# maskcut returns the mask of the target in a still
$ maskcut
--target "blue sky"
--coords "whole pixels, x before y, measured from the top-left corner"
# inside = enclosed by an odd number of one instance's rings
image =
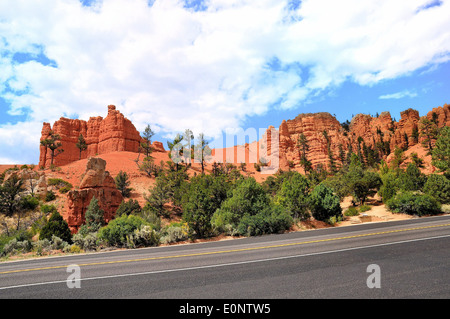
[[[2,0],[0,6],[0,163],[38,163],[39,139],[43,121],[52,123],[63,116],[88,120],[90,116],[106,116],[106,105],[113,104],[142,131],[148,123],[157,132],[155,139],[163,142],[189,127],[196,134],[204,132],[211,140],[219,138],[224,130],[278,127],[283,119],[294,119],[299,113],[329,112],[342,122],[359,113],[372,114],[388,111],[398,120],[403,109],[414,108],[423,116],[432,108],[449,102],[450,72],[450,4],[448,0],[361,1],[357,0],[284,0],[128,0],[43,0],[38,3],[25,0]]]

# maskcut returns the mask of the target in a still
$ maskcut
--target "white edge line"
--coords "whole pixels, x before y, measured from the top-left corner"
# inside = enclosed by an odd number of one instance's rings
[[[183,271],[202,269],[221,267],[254,263],[288,259],[326,254],[342,252],[354,250],[371,248],[412,242],[429,240],[450,237],[450,235],[444,235],[440,236],[416,239],[388,243],[364,246],[348,248],[330,251],[319,252],[306,254],[286,256],[255,260],[221,264],[192,267],[174,269],[154,271],[135,273],[104,276],[85,278],[77,279],[80,281],[95,280],[134,276],[145,275]],[[14,286],[0,287],[0,290],[45,285],[54,284],[67,283],[67,279],[62,281],[55,281],[18,285]]]

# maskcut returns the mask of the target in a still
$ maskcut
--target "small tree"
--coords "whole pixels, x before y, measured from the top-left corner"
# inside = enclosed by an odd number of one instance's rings
[[[143,141],[140,143],[140,147],[144,150],[144,152],[146,155],[146,157],[149,157],[153,150],[152,143],[152,137],[153,137],[155,133],[151,130],[150,125],[147,125],[147,126],[142,134]]]
[[[284,182],[282,183],[280,191],[277,193],[276,200],[281,206],[285,207],[292,217],[297,218],[304,220],[308,219],[309,215],[307,210],[308,204],[307,204],[309,192],[309,182],[304,176],[299,173],[295,172],[290,178],[284,180]]]
[[[432,152],[432,164],[447,175],[450,175],[450,127],[446,126],[441,130],[435,145],[435,147]]]
[[[81,161],[81,156],[83,151],[87,149],[87,144],[82,134],[80,134],[78,138],[78,143],[77,141],[76,146],[79,150],[79,158]]]
[[[303,168],[304,168],[305,174],[310,171],[311,171],[312,167],[311,163],[307,158],[306,154],[309,149],[309,146],[306,137],[303,133],[301,133],[297,141],[297,146],[299,150],[300,156],[300,163]]]
[[[420,120],[420,135],[423,139],[422,144],[431,153],[433,149],[433,145],[437,138],[438,132],[438,128],[435,122],[425,117]]]
[[[342,214],[339,197],[335,195],[331,189],[323,184],[320,184],[314,188],[310,195],[309,201],[309,205],[312,215],[316,220],[323,221],[328,221],[332,216],[340,217]]]
[[[432,174],[428,176],[428,178],[423,189],[424,193],[432,196],[436,199],[442,204],[450,204],[450,180],[443,175]]]
[[[53,166],[54,158],[60,154],[64,151],[61,147],[62,147],[62,143],[60,142],[61,138],[58,133],[57,135],[52,131],[50,131],[49,136],[45,139],[41,141],[40,140],[41,145],[51,150],[51,166]]]
[[[168,141],[167,142],[168,147],[170,151],[169,154],[169,158],[171,158],[173,162],[177,163],[176,164],[176,168],[177,172],[179,168],[179,163],[181,159],[182,152],[182,148],[181,141],[183,140],[183,136],[179,134],[177,134],[175,138],[172,142]]]
[[[194,150],[194,156],[195,160],[200,162],[201,166],[202,174],[204,174],[204,168],[206,160],[211,156],[212,151],[208,145],[208,140],[207,142],[204,138],[204,134],[200,132],[198,139],[198,143],[195,145]]]
[[[114,178],[117,189],[120,191],[123,197],[129,197],[131,193],[132,189],[132,188],[128,187],[130,186],[130,183],[129,178],[126,172],[120,171],[116,177]]]
[[[85,214],[85,224],[81,226],[79,232],[83,235],[87,235],[88,233],[97,232],[100,228],[106,224],[104,217],[104,212],[99,206],[98,201],[95,196],[91,200]]]
[[[54,211],[49,219],[47,224],[43,227],[40,233],[39,238],[41,240],[45,239],[52,240],[53,235],[69,243],[73,242],[72,241],[72,237],[71,232],[67,223],[60,214],[56,211]]]

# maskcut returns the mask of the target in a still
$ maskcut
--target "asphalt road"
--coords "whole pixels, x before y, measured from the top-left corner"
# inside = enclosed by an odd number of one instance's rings
[[[372,223],[351,226],[215,242],[64,256],[0,263],[0,299],[15,298],[90,299],[94,298],[207,299],[293,299],[340,298],[358,299],[387,298],[439,298],[446,299],[450,297],[450,216],[439,216],[396,222]],[[68,265],[77,265],[72,269],[68,271]]]

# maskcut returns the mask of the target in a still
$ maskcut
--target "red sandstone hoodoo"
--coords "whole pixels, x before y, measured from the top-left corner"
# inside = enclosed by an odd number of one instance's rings
[[[88,160],[86,169],[78,189],[69,191],[67,195],[67,209],[64,215],[65,220],[67,221],[70,229],[74,233],[78,231],[79,227],[83,225],[85,221],[85,214],[88,206],[94,195],[98,201],[99,206],[104,212],[104,218],[107,223],[113,219],[116,211],[123,199],[121,192],[117,189],[113,178],[106,169],[106,161],[100,158],[94,158],[92,157]]]
[[[101,116],[97,117],[92,117],[87,121],[76,119],[69,119],[62,117],[51,127],[49,123],[43,123],[41,137],[41,141],[47,138],[51,130],[61,137],[61,149],[65,150],[54,159],[54,164],[57,166],[65,165],[78,160],[80,155],[79,149],[76,146],[80,133],[85,138],[87,145],[87,149],[81,153],[81,159],[97,155],[118,151],[138,152],[141,139],[140,134],[130,120],[117,110],[114,105],[108,105],[108,116],[104,120]],[[39,167],[48,167],[51,161],[51,157],[50,153],[45,146],[41,145]]]

